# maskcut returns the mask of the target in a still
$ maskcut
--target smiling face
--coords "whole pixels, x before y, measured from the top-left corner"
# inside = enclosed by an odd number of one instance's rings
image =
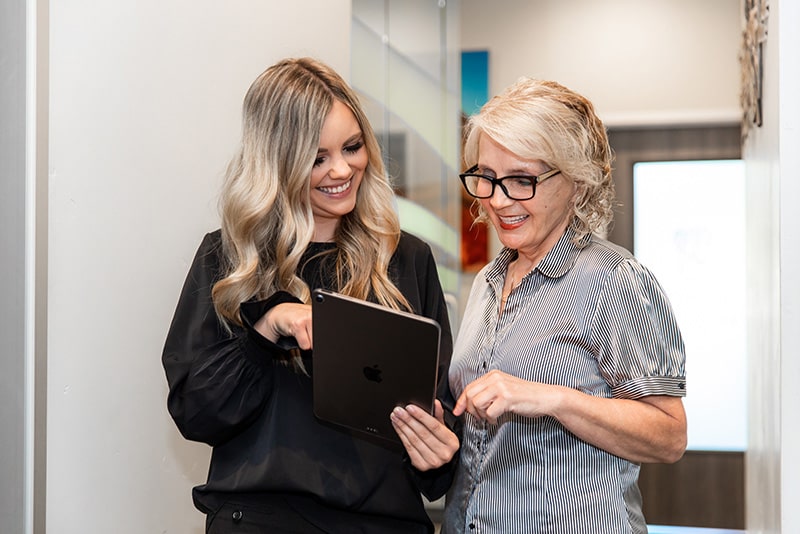
[[[364,142],[362,131],[351,109],[337,99],[334,103],[322,126],[317,156],[312,169],[310,185],[310,200],[315,224],[313,241],[318,242],[331,241],[341,218],[355,209],[357,192],[363,178],[368,162],[368,155]]]
[[[545,256],[563,234],[573,217],[573,204],[576,187],[562,172],[537,184],[534,198],[523,201],[513,200],[507,197],[500,187],[496,187],[492,197],[479,200],[482,206],[496,230],[499,239],[504,246],[518,250],[520,256],[525,258],[534,266]],[[485,134],[480,136],[478,165],[482,174],[499,178],[511,175],[524,175],[537,176],[551,169],[541,161],[522,159],[495,142]]]

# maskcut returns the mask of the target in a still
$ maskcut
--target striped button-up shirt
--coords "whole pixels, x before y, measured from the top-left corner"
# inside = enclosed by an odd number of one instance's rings
[[[596,237],[586,237],[581,248],[573,244],[573,232],[569,230],[509,296],[503,314],[498,314],[504,279],[509,263],[518,256],[515,250],[505,249],[476,276],[455,345],[450,372],[451,387],[456,397],[474,380],[494,369],[531,381],[567,386],[598,397],[635,399],[650,395],[685,396],[685,357],[683,341],[667,298],[653,275],[626,250]],[[637,482],[639,466],[582,441],[551,417],[531,418],[506,413],[494,424],[479,421],[467,412],[464,423],[460,467],[447,498],[443,533],[514,534],[647,533]]]

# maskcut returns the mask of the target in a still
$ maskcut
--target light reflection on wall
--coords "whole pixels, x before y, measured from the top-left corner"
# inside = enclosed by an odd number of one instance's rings
[[[685,402],[689,425],[689,450],[745,450],[747,438],[745,264],[745,187],[743,163],[739,160],[638,163],[634,167],[634,253],[641,262],[653,271],[672,302],[686,344],[687,364],[687,395]]]

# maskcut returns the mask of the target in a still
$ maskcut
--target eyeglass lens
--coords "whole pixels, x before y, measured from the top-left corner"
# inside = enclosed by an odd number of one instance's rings
[[[518,199],[523,200],[533,198],[535,190],[535,182],[532,178],[524,177],[508,177],[494,181],[489,178],[476,175],[466,175],[464,181],[468,192],[472,195],[479,198],[488,198],[493,195],[494,183],[500,185],[506,195],[513,199]]]

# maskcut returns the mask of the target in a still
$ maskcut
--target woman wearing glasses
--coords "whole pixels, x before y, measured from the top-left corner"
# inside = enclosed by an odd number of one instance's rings
[[[667,298],[652,274],[627,251],[603,239],[612,217],[611,153],[604,127],[589,101],[557,83],[523,79],[486,104],[469,122],[464,158],[473,165],[461,178],[468,193],[479,200],[479,221],[491,223],[505,248],[475,277],[454,350],[449,382],[457,401],[454,414],[465,414],[459,470],[448,496],[444,533],[479,532],[484,534],[601,532],[605,534],[647,532],[637,480],[640,462],[674,462],[682,456],[686,442],[684,350],[682,339]]]

